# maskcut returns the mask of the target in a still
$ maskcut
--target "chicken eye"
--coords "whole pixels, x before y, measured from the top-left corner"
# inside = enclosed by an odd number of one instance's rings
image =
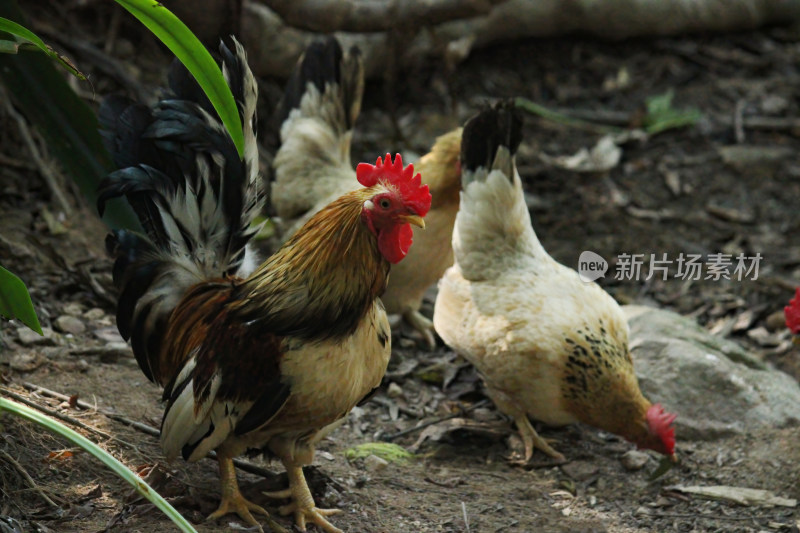
[[[382,198],[379,202],[379,206],[383,209],[389,209],[391,205],[391,202],[386,198]]]

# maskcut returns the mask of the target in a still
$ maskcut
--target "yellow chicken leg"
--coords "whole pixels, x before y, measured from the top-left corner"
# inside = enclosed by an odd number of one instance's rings
[[[523,465],[529,462],[533,454],[534,449],[539,449],[558,462],[563,462],[566,460],[564,456],[549,445],[546,439],[540,437],[533,427],[525,412],[512,400],[504,393],[493,387],[487,381],[487,392],[499,410],[503,412],[514,419],[523,442],[525,450],[524,459],[518,463]]]
[[[406,310],[402,316],[405,321],[422,335],[430,349],[434,349],[436,346],[435,338],[433,333],[434,329],[433,322],[420,313],[418,310]]]
[[[522,416],[515,417],[515,421],[518,427],[519,432],[524,444],[525,450],[525,454],[523,464],[527,463],[531,459],[534,449],[539,449],[552,458],[559,462],[563,462],[566,460],[564,456],[549,445],[548,441],[538,435],[527,416],[523,414]]]
[[[279,511],[281,515],[293,514],[296,524],[301,531],[306,531],[306,523],[310,522],[329,533],[343,533],[342,530],[332,525],[325,517],[342,512],[338,509],[321,509],[317,508],[307,484],[301,466],[286,465],[286,469],[289,480],[289,488],[284,490],[264,493],[268,498],[280,499],[292,497],[291,503],[280,507]]]
[[[250,525],[258,527],[259,531],[264,531],[258,521],[256,521],[250,511],[269,517],[269,513],[261,507],[249,501],[241,494],[236,477],[235,469],[232,458],[219,454],[218,457],[222,498],[219,507],[215,512],[208,516],[207,520],[214,520],[230,513],[235,513],[243,520]]]

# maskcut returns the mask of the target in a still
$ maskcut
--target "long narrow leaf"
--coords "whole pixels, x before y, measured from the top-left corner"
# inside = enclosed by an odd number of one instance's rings
[[[86,80],[85,76],[73,65],[69,59],[59,54],[47,45],[35,34],[23,26],[0,16],[0,30],[21,38],[37,47],[43,52],[52,58],[58,61],[70,72],[81,80]],[[5,46],[0,50],[12,53],[17,53],[18,47],[12,50]]]
[[[41,335],[43,334],[41,327],[28,291],[23,281],[11,272],[0,266],[0,315],[9,319],[17,319],[27,326]]]
[[[13,401],[0,397],[0,411],[6,410],[16,415],[34,422],[51,432],[57,434],[85,450],[98,459],[122,479],[130,484],[144,497],[150,501],[163,512],[183,531],[189,533],[197,533],[195,529],[184,517],[151,487],[137,475],[103,449],[65,425],[44,415],[33,409]]]
[[[232,94],[218,66],[206,48],[184,23],[156,0],[115,0],[138,19],[166,45],[193,75],[209,99],[229,133],[236,147],[240,157],[243,157],[244,141],[241,120]]]
[[[18,55],[0,54],[0,82],[4,83],[16,106],[44,138],[50,152],[79,187],[91,207],[96,203],[98,184],[113,168],[110,158],[102,143],[95,114],[75,93],[49,59],[38,52],[21,51]],[[106,211],[104,219],[109,226],[116,228],[140,228],[138,221],[130,208],[123,200],[115,199]],[[24,24],[25,20],[15,0],[0,0],[0,16]]]

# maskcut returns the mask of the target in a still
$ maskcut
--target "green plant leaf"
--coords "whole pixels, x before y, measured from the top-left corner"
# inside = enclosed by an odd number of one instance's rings
[[[55,51],[46,44],[35,34],[23,26],[6,18],[0,17],[0,31],[6,32],[24,40],[33,45],[52,58],[58,61],[70,72],[81,80],[87,79],[72,63],[69,59]],[[0,52],[11,53],[17,53],[21,45],[26,43],[16,43],[16,46],[9,45],[14,41],[2,41],[0,44]]]
[[[701,112],[695,108],[690,108],[681,110],[673,108],[672,103],[675,92],[671,89],[662,94],[649,97],[646,101],[646,105],[647,113],[643,120],[643,124],[648,134],[656,134],[671,129],[694,125],[702,118]]]
[[[23,281],[11,272],[0,266],[0,315],[9,319],[17,319],[27,326],[41,335],[43,334],[41,327],[39,322],[29,293]]]
[[[370,455],[374,455],[392,463],[397,462],[403,463],[415,458],[416,456],[398,444],[381,442],[367,442],[356,446],[345,451],[345,457],[349,460],[359,459],[364,458]]]
[[[197,533],[195,529],[182,515],[140,477],[111,455],[94,443],[63,424],[42,414],[31,408],[21,404],[4,398],[0,398],[0,411],[6,410],[15,415],[29,420],[68,440],[97,458],[122,479],[130,484],[144,497],[150,501],[170,518],[184,533]]]
[[[96,201],[98,184],[113,168],[110,157],[102,143],[95,114],[75,93],[49,59],[38,52],[20,50],[18,55],[0,54],[0,78],[18,109],[44,138],[50,152],[77,185],[93,210]],[[140,228],[138,220],[124,200],[115,199],[106,210],[104,221],[113,228]],[[24,17],[15,0],[0,0],[0,16],[25,23]]]
[[[654,481],[662,476],[668,472],[677,465],[676,461],[670,458],[671,457],[663,456],[656,469],[652,472],[648,478],[648,482]]]
[[[243,157],[244,139],[241,121],[233,96],[219,67],[205,47],[184,23],[156,0],[115,0],[138,19],[162,41],[186,67],[195,78],[209,99],[229,133],[236,147],[240,157]]]

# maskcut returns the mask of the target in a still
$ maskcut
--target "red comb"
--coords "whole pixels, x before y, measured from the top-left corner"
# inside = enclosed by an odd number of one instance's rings
[[[789,305],[784,308],[784,312],[786,324],[793,334],[800,334],[800,286],[796,290],[795,297],[789,301]]]
[[[646,416],[650,429],[654,433],[661,439],[669,455],[674,454],[675,438],[675,431],[672,425],[678,415],[666,412],[660,404],[654,404],[647,411]]]
[[[375,165],[364,163],[357,164],[356,172],[358,181],[365,187],[371,187],[380,182],[386,185],[390,185],[400,193],[406,205],[413,208],[417,215],[425,216],[430,208],[431,198],[428,185],[421,185],[421,174],[414,174],[413,164],[409,164],[404,169],[401,154],[396,154],[393,162],[390,154],[387,153],[384,160],[377,158]]]

